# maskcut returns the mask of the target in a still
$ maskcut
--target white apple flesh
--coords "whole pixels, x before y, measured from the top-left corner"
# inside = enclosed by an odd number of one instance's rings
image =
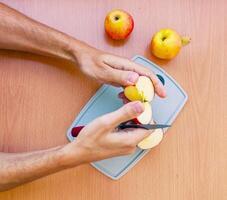
[[[142,95],[143,99],[143,101],[148,101],[148,102],[152,101],[152,100],[154,96],[154,87],[152,82],[149,77],[143,76],[139,76],[138,80],[136,84],[136,88],[137,88],[139,93]]]
[[[152,129],[151,131],[153,131],[152,133],[138,144],[137,146],[141,149],[150,149],[156,146],[162,141],[163,137],[163,130],[161,129],[155,129],[154,131]]]
[[[144,109],[143,113],[138,116],[135,120],[137,122],[141,124],[149,124],[152,118],[152,110],[151,106],[149,102],[144,102],[143,105],[144,105]]]

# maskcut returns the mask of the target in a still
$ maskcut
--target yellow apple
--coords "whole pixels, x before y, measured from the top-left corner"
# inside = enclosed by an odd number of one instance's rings
[[[148,102],[152,101],[152,100],[154,96],[154,87],[152,82],[149,77],[143,76],[139,76],[139,77],[135,85],[133,86],[127,86],[124,90],[124,94],[127,98],[128,100],[132,101],[136,101],[138,100],[143,102],[148,101]]]
[[[104,24],[106,33],[113,39],[116,40],[120,40],[124,39],[128,37],[132,31],[134,27],[134,22],[132,16],[128,13],[122,10],[115,9],[117,10],[113,10],[107,14]]]
[[[152,39],[150,46],[150,47],[152,54],[159,58],[164,59],[171,59],[175,57],[179,52],[182,46],[186,45],[190,42],[190,38],[188,37],[182,37],[175,31],[171,29],[162,29],[156,33],[155,34]]]

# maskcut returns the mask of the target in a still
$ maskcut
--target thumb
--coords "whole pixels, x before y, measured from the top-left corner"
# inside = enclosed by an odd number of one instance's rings
[[[135,72],[131,71],[127,71],[116,69],[111,69],[110,74],[111,72],[111,77],[110,75],[111,80],[110,81],[116,84],[123,86],[134,85],[136,82],[139,76],[139,74]]]
[[[121,123],[132,119],[136,117],[141,114],[144,110],[143,104],[139,101],[135,101],[126,104],[119,109],[113,112],[107,114],[101,117],[102,119],[99,121],[101,122],[105,122],[105,124],[102,124],[106,126],[106,128],[112,129],[119,125]],[[107,127],[108,126],[110,127]]]

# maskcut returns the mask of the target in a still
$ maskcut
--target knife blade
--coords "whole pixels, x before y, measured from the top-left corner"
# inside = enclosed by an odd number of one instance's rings
[[[140,124],[123,124],[125,123],[121,124],[117,127],[120,129],[133,128],[140,128],[149,130],[151,129],[155,129],[164,128],[171,127],[171,125],[159,124],[144,124],[146,125]]]

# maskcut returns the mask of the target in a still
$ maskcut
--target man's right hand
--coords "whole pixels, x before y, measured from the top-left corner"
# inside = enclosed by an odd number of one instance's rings
[[[131,102],[126,104],[118,110],[107,114],[100,117],[96,119],[90,123],[82,130],[77,138],[73,142],[66,145],[63,149],[67,165],[73,166],[74,164],[78,164],[78,159],[81,163],[85,163],[89,162],[103,159],[115,156],[124,155],[132,153],[136,150],[136,145],[151,133],[150,131],[142,129],[135,129],[116,131],[115,128],[121,123],[132,119],[136,117],[142,113],[144,109],[141,102],[135,101],[137,102]]]

